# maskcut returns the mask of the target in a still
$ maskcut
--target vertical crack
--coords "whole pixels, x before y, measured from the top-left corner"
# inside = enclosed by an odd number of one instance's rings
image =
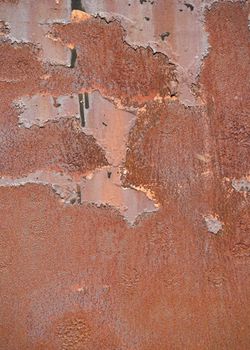
[[[75,48],[71,49],[71,61],[70,68],[74,68],[75,66],[76,61],[77,57],[77,53]]]
[[[85,108],[88,109],[89,109],[89,97],[87,92],[84,93],[84,98]]]
[[[79,94],[78,96],[79,102],[80,115],[81,125],[83,127],[85,127],[85,122],[84,109],[84,105],[83,94]]]

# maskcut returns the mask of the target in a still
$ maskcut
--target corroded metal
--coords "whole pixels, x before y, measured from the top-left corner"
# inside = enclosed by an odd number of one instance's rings
[[[249,228],[249,102],[249,34],[248,21],[249,5],[247,1],[118,0],[54,1],[0,0],[0,229],[0,349],[62,350],[245,349],[249,347],[249,313],[246,306],[250,303],[249,263],[250,253]]]

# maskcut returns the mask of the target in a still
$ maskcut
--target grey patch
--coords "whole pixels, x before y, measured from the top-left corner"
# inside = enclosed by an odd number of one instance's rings
[[[250,182],[247,178],[243,178],[238,180],[236,179],[232,180],[232,187],[238,192],[249,192],[250,190]]]
[[[124,188],[121,182],[120,175],[116,168],[112,168],[112,172],[113,176],[110,178],[107,177],[107,171],[111,171],[109,167],[104,167],[100,169],[97,169],[92,173],[82,177],[76,181],[71,177],[62,173],[39,171],[32,173],[25,177],[21,178],[0,177],[0,187],[18,187],[30,184],[38,184],[51,187],[54,193],[60,198],[63,203],[68,205],[93,204],[99,207],[103,205],[115,208],[125,219],[129,225],[134,225],[138,217],[145,213],[150,213],[158,210],[158,206],[143,192],[132,188]]]
[[[215,217],[211,215],[205,217],[205,220],[208,231],[214,234],[217,234],[221,229],[222,231],[222,223]]]
[[[46,185],[51,186],[55,194],[56,194],[62,199],[65,204],[75,204],[79,203],[79,196],[80,194],[78,189],[79,185],[69,176],[60,173],[42,171],[38,171],[31,173],[27,177],[20,178],[15,178],[0,177],[0,187],[15,187],[24,186],[28,184],[35,184]],[[80,181],[80,185],[84,187],[85,180],[83,177]]]
[[[19,109],[19,124],[27,128],[29,128],[35,125],[41,127],[45,125],[48,121],[57,121],[61,118],[70,118],[75,117],[79,118],[78,104],[77,95],[54,97],[50,96],[35,95],[31,97],[24,97],[20,100],[14,102],[14,106]]]
[[[61,3],[50,0],[37,1],[23,0],[13,4],[6,2],[1,2],[0,6],[1,10],[1,21],[9,22],[8,23],[9,32],[5,35],[13,42],[22,43],[32,43],[41,49],[39,52],[40,58],[45,62],[52,64],[59,65],[70,66],[71,56],[71,51],[58,40],[51,37],[49,33],[51,26],[55,23],[61,23],[65,24],[70,22],[71,8],[68,0],[60,0]]]

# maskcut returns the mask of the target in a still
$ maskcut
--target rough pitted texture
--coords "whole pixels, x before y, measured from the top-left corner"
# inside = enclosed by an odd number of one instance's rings
[[[51,120],[41,128],[33,125],[30,129],[18,125],[19,106],[12,104],[21,97],[43,94],[54,97],[82,93],[80,100],[85,98],[85,90],[99,89],[104,96],[117,103],[110,110],[113,114],[104,119],[103,112],[84,101],[84,113],[88,108],[104,130],[100,137],[105,137],[105,123],[112,121],[122,135],[120,119],[115,124],[115,109],[122,102],[124,108],[141,107],[132,111],[136,116],[135,125],[129,132],[125,163],[120,163],[122,184],[157,200],[159,210],[142,214],[132,227],[114,206],[89,203],[70,205],[59,199],[49,184],[34,183],[21,186],[0,185],[0,350],[165,350],[169,349],[206,350],[223,349],[244,350],[250,347],[250,318],[248,310],[250,290],[249,262],[250,257],[249,220],[249,123],[249,36],[247,15],[249,8],[247,1],[220,1],[205,12],[204,26],[209,35],[210,50],[202,65],[198,82],[194,89],[202,104],[197,107],[187,108],[181,104],[177,94],[169,97],[170,82],[175,79],[172,66],[164,55],[152,54],[152,49],[133,49],[123,41],[124,32],[119,24],[91,17],[83,22],[57,26],[50,30],[65,44],[74,44],[77,52],[76,67],[52,66],[41,62],[36,48],[31,44],[3,42],[0,46],[0,176],[17,178],[40,171],[75,178],[86,175],[91,180],[96,169],[108,167],[105,152],[94,137],[86,135],[78,118]],[[95,196],[103,193],[107,187],[92,188]],[[180,9],[186,8],[191,16],[190,4],[181,2]],[[157,18],[148,22],[153,31]],[[112,175],[107,172],[106,183]],[[137,201],[128,204],[136,207]]]
[[[95,142],[94,138],[81,133],[79,130],[78,122],[70,120],[66,121],[61,120],[57,123],[49,122],[42,128],[34,127],[28,130],[24,128],[19,128],[13,127],[10,132],[9,124],[7,128],[2,127],[0,131],[2,146],[0,150],[0,172],[1,176],[5,176],[17,178],[39,170],[65,171],[67,173],[74,173],[83,174],[100,166],[107,165],[104,152]]]
[[[250,142],[250,128],[249,119],[250,101],[248,97],[250,89],[250,72],[249,68],[250,60],[250,54],[248,20],[249,6],[242,4],[232,4],[228,3],[215,7],[207,13],[207,28],[215,29],[209,31],[209,40],[211,47],[211,51],[207,58],[205,59],[200,81],[202,85],[202,90],[207,102],[209,118],[211,122],[211,132],[216,139],[216,151],[222,175],[228,177],[238,177],[249,172],[250,154],[249,150]]]
[[[38,50],[37,50],[31,45],[12,44],[9,42],[5,43],[1,43],[0,49],[1,51],[1,56],[0,60],[1,68],[1,80],[6,79],[12,81],[12,80],[17,81],[31,79],[33,80],[36,76],[39,77],[39,74],[42,74],[42,70],[39,63],[34,56]]]
[[[10,42],[0,43],[0,53],[1,51],[0,60],[0,75],[1,97],[1,101],[5,102],[4,98],[11,98],[13,101],[17,95],[18,96],[33,94],[38,88],[39,81],[41,77],[45,72],[41,64],[37,58],[37,54],[38,50],[31,45],[25,44],[11,44]]]
[[[145,110],[138,114],[137,124],[130,134],[129,144],[126,161],[126,167],[128,171],[127,180],[130,183],[134,183],[138,186],[141,185],[154,191],[157,195],[158,200],[164,202],[168,199],[164,192],[182,195],[184,189],[188,191],[196,184],[200,182],[197,172],[201,173],[207,165],[198,158],[204,153],[204,133],[203,129],[205,112],[200,108],[188,109],[176,102],[165,102],[161,103],[151,102],[146,105]]]
[[[100,89],[105,95],[120,98],[124,104],[129,105],[132,103],[141,103],[152,98],[157,94],[166,95],[170,94],[171,85],[170,81],[175,81],[174,65],[170,63],[167,57],[162,54],[154,54],[152,49],[139,48],[135,49],[129,46],[124,40],[124,32],[119,23],[115,21],[108,23],[99,18],[91,18],[78,23],[73,23],[66,25],[60,25],[54,26],[53,34],[55,38],[60,38],[65,44],[74,46],[77,51],[77,63],[76,70],[79,75],[78,86],[83,86],[89,89]]]

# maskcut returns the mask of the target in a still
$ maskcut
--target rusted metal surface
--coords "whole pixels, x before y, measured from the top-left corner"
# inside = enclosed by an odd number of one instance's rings
[[[248,306],[250,302],[249,171],[250,158],[249,145],[249,54],[248,1],[175,1],[171,0],[85,1],[0,1],[0,141],[0,349],[81,350],[249,349],[250,320]]]

